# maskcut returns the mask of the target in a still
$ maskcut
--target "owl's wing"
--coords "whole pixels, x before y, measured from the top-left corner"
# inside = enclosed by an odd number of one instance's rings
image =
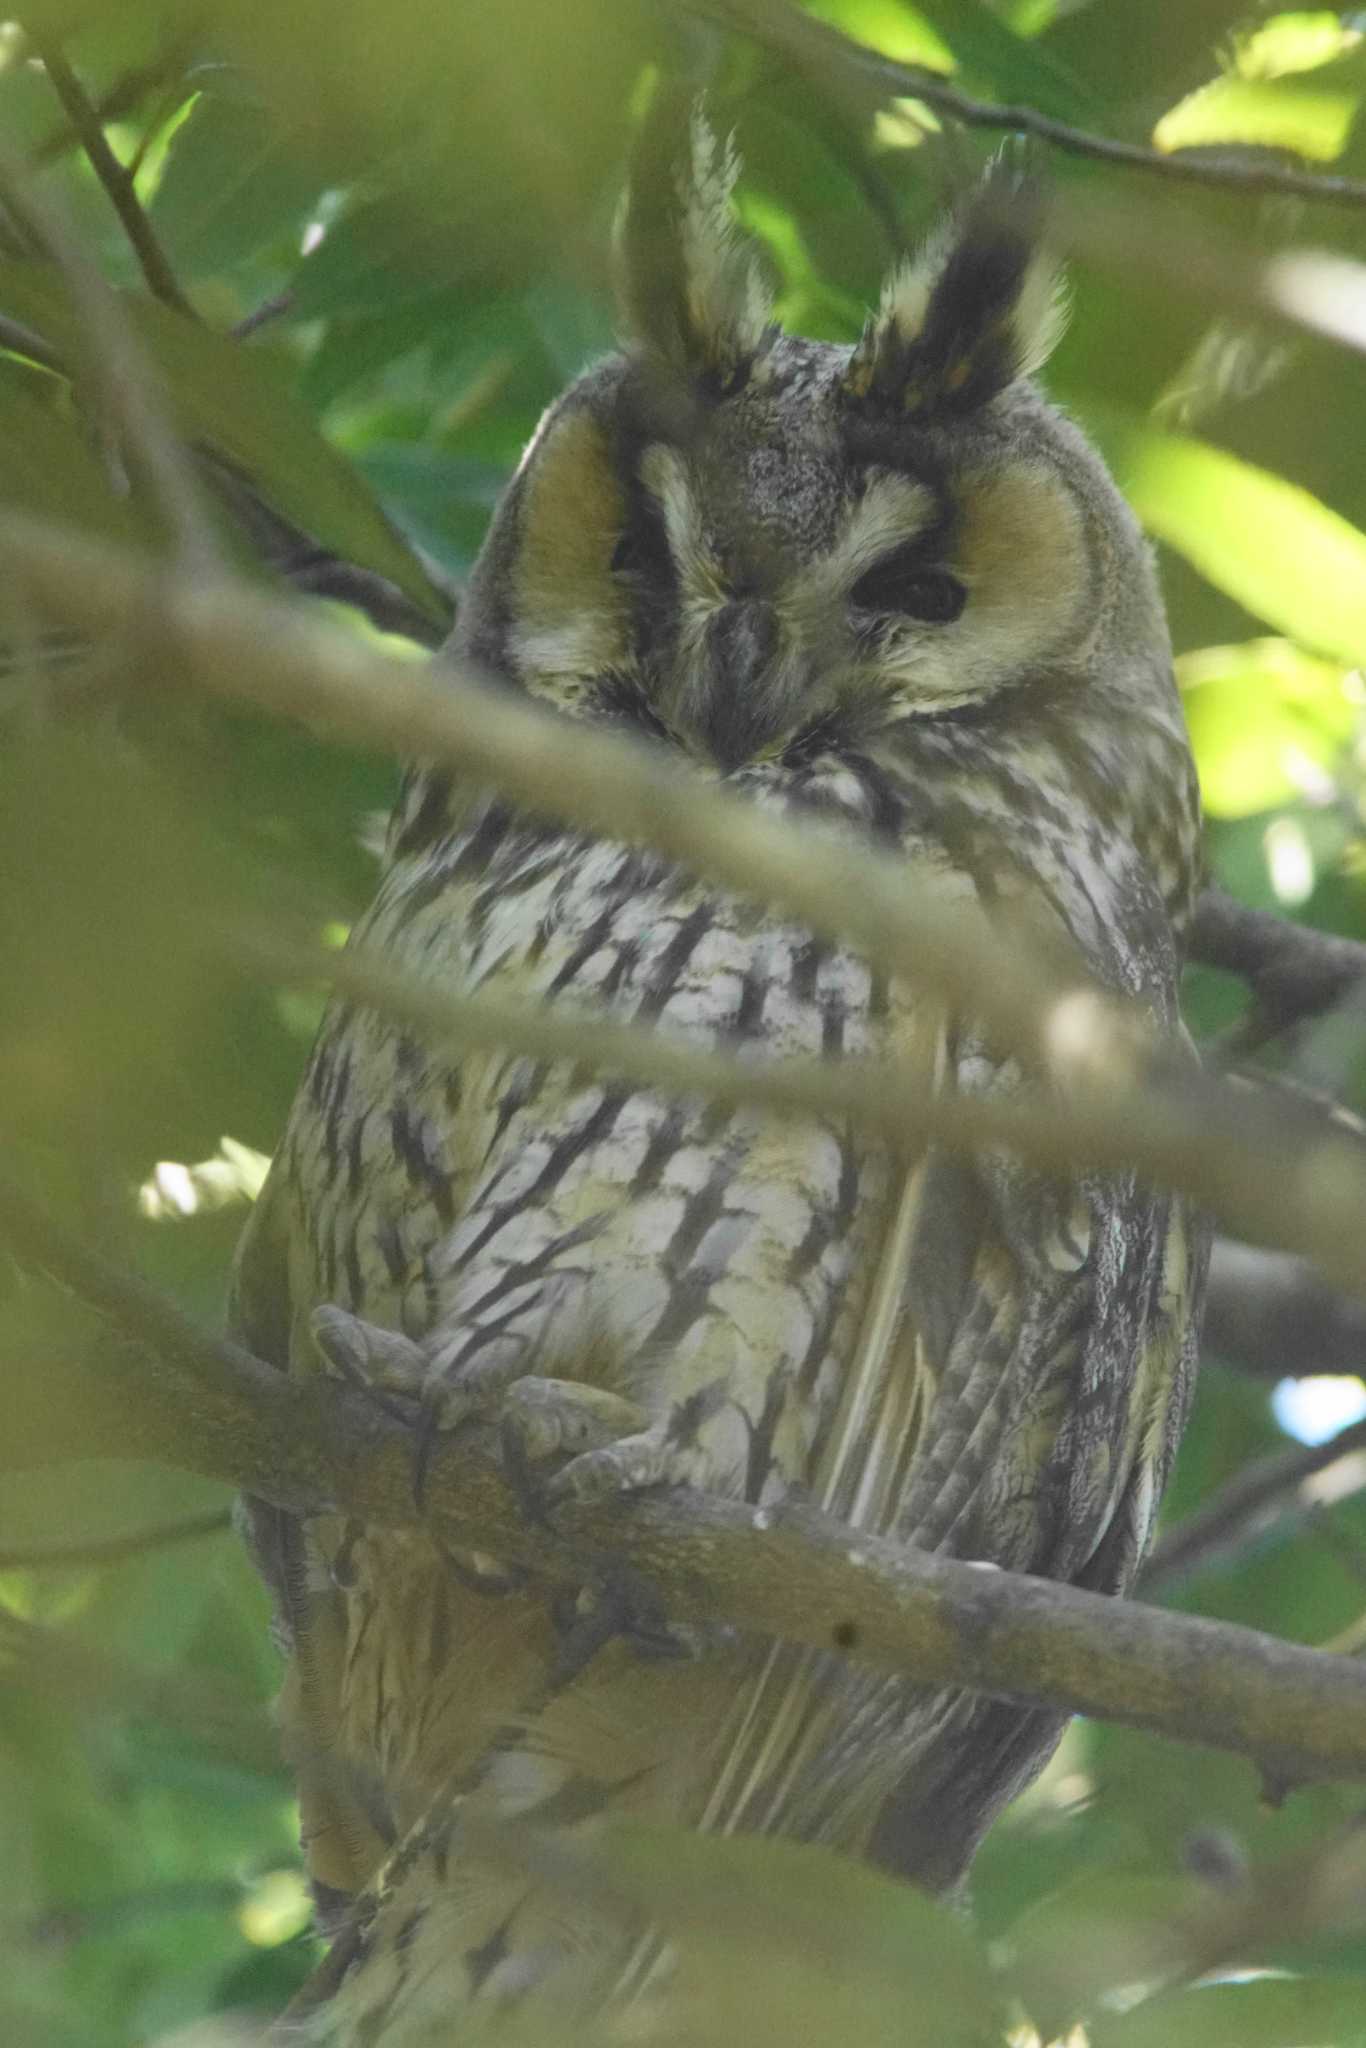
[[[1131,1174],[1091,1175],[1055,1182],[995,1156],[972,1162],[935,1155],[928,1164],[907,1274],[902,1369],[928,1382],[926,1422],[908,1487],[897,1503],[895,1534],[921,1547],[1120,1591],[1132,1575],[1168,1466],[1190,1389],[1190,1314],[1204,1256],[1204,1233],[1184,1200],[1141,1186]]]
[[[1119,1593],[1132,1584],[1180,1435],[1192,1386],[1209,1228],[1187,1200],[1145,1188],[1127,1173],[1051,1181],[990,1155],[972,1162],[935,1152],[921,1165],[915,1230],[906,1269],[905,1314],[890,1382],[908,1380],[922,1388],[922,1417],[906,1486],[887,1488],[896,1508],[890,1531],[906,1544]],[[887,1798],[871,1843],[877,1860],[936,1889],[957,1881],[994,1817],[1038,1772],[1054,1747],[1067,1717],[988,1700],[942,1696],[924,1716],[925,1737],[909,1739],[900,1781]],[[863,1726],[906,1720],[907,1688],[873,1685]]]

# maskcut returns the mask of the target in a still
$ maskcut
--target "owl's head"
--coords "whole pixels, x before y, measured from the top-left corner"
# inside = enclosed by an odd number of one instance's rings
[[[1117,705],[1170,689],[1166,632],[1143,540],[1096,454],[1029,382],[1061,328],[1057,268],[1037,243],[1033,204],[1006,170],[991,172],[915,262],[897,269],[854,348],[789,337],[773,324],[758,261],[732,217],[735,156],[694,116],[685,172],[663,171],[632,194],[620,233],[627,346],[578,380],[545,416],[497,516],[471,586],[456,649],[570,713],[631,725],[726,773],[803,748],[841,724],[860,739],[905,722],[978,722],[1009,715],[1029,691],[1106,691]]]

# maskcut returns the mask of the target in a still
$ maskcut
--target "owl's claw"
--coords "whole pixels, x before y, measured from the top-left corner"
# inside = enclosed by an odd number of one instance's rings
[[[576,1459],[641,1429],[647,1417],[637,1404],[613,1392],[583,1383],[525,1374],[507,1390],[498,1420],[504,1468],[530,1520],[546,1523],[548,1497],[545,1479],[535,1468],[565,1453]]]
[[[553,1504],[570,1500],[591,1503],[661,1485],[684,1483],[695,1476],[694,1461],[670,1438],[666,1425],[655,1424],[579,1454],[549,1480],[545,1496]]]
[[[331,1303],[316,1307],[311,1318],[312,1333],[327,1374],[359,1389],[407,1426],[411,1421],[411,1408],[405,1409],[401,1401],[421,1397],[428,1364],[419,1346],[398,1333],[367,1322]]]
[[[649,1425],[646,1411],[626,1397],[591,1384],[525,1373],[525,1342],[504,1340],[482,1355],[452,1366],[439,1348],[369,1322],[331,1303],[315,1309],[311,1327],[326,1370],[361,1389],[406,1426],[413,1426],[412,1401],[418,1401],[412,1478],[414,1503],[421,1509],[439,1439],[472,1419],[497,1423],[506,1473],[531,1521],[545,1522],[548,1508],[562,1501],[596,1501],[689,1477],[663,1425]],[[547,1480],[537,1469],[565,1456],[569,1460]]]
[[[727,1641],[734,1631],[669,1624],[656,1591],[626,1566],[607,1566],[592,1584],[564,1602],[556,1615],[558,1645],[554,1683],[561,1685],[572,1679],[610,1642],[621,1638],[642,1661],[693,1660]]]

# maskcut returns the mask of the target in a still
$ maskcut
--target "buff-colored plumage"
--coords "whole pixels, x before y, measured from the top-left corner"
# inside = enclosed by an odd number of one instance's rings
[[[1024,379],[1057,328],[1053,282],[997,182],[944,231],[919,274],[899,273],[856,352],[787,338],[770,327],[751,258],[729,224],[730,153],[695,131],[692,176],[626,218],[628,350],[585,375],[547,415],[496,518],[462,613],[455,651],[572,716],[635,731],[789,814],[809,807],[937,872],[969,908],[1009,904],[1032,929],[1066,933],[1099,981],[1136,997],[1175,1036],[1177,971],[1198,856],[1196,793],[1149,559],[1130,516],[1085,440]],[[1185,1205],[1116,1174],[1049,1183],[1005,1158],[900,1157],[840,1126],[672,1099],[514,1056],[444,1054],[379,1016],[340,1005],[329,1014],[241,1258],[237,1317],[256,1347],[297,1373],[341,1366],[421,1392],[433,1427],[494,1415],[554,1495],[685,1484],[767,1504],[798,1486],[855,1524],[956,1554],[1122,1590],[1144,1548],[1186,1403],[1203,1245]],[[480,1853],[481,1818],[593,1831],[621,1813],[826,1840],[944,1886],[1057,1739],[1054,1719],[871,1678],[831,1657],[717,1639],[691,1659],[645,1655],[630,1630],[567,1662],[573,1619],[493,1558],[445,1556],[423,1537],[288,1519],[256,1507],[253,1536],[278,1597],[290,1663],[284,1703],[313,1877],[339,1937],[308,2022],[350,2045],[432,2038],[469,2003],[541,1989],[620,2007],[668,1978],[648,1935]],[[857,957],[649,855],[511,815],[495,800],[415,770],[393,822],[382,889],[357,938],[444,984],[651,1022],[696,1044],[787,1054],[906,1054],[945,1092],[1040,1088],[923,988],[885,984]]]

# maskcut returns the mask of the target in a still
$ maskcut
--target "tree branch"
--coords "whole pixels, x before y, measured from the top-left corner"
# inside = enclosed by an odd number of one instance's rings
[[[436,621],[386,576],[348,561],[329,550],[263,500],[252,483],[221,452],[201,447],[187,451],[187,458],[231,516],[268,569],[302,594],[343,603],[360,611],[378,629],[399,634],[432,651],[445,639],[455,613],[458,594],[438,562],[416,549],[429,582],[447,599],[449,608],[443,621]],[[9,350],[73,382],[72,366],[42,335],[6,315],[0,313],[0,350]],[[248,329],[244,322],[233,332],[238,338]]]
[[[102,410],[102,426],[115,428],[133,454],[142,460],[185,568],[209,575],[217,569],[219,551],[185,452],[171,427],[117,295],[68,229],[64,217],[46,193],[40,192],[18,158],[0,138],[0,201],[57,267],[80,321],[82,336],[81,365]]]
[[[192,46],[189,38],[181,37],[170,43],[157,57],[124,71],[92,105],[101,124],[119,120],[133,113],[150,93],[156,93],[181,77]],[[58,160],[83,142],[82,134],[74,122],[68,119],[57,125],[34,147],[31,160],[35,168],[42,168]],[[27,46],[34,49],[33,38],[26,33]]]
[[[1366,1422],[1357,1422],[1318,1446],[1295,1445],[1261,1458],[1241,1469],[1203,1506],[1164,1537],[1150,1557],[1139,1579],[1140,1591],[1149,1598],[1185,1580],[1198,1571],[1242,1548],[1282,1513],[1307,1483],[1339,1462],[1366,1452]]]
[[[1366,354],[1366,265],[1332,249],[1300,246],[1269,248],[1194,224],[1172,201],[1139,203],[1131,186],[1120,193],[1067,190],[1050,195],[1047,230],[1049,242],[1092,267],[1133,283],[1137,274],[1153,292],[1179,294],[1220,311],[1332,343],[1360,355]]]
[[[1290,1782],[1327,1777],[1366,1779],[1366,1667],[1239,1628],[1161,1612],[1053,1583],[903,1549],[794,1502],[769,1511],[687,1491],[558,1510],[553,1533],[529,1525],[498,1464],[493,1431],[472,1429],[441,1438],[428,1472],[421,1514],[413,1502],[414,1433],[386,1406],[335,1382],[292,1378],[233,1348],[207,1382],[199,1377],[204,1349],[214,1341],[196,1333],[185,1356],[185,1320],[167,1305],[149,1309],[146,1289],[120,1285],[92,1251],[22,1202],[25,1251],[65,1283],[114,1307],[125,1338],[142,1320],[146,1344],[123,1348],[117,1381],[87,1365],[46,1366],[40,1398],[15,1414],[3,1450],[11,1470],[93,1454],[149,1456],[254,1490],[294,1513],[330,1508],[388,1527],[432,1526],[447,1544],[471,1546],[523,1563],[550,1582],[583,1583],[597,1561],[626,1553],[677,1622],[729,1622],[744,1631],[850,1655],[874,1668],[930,1685],[959,1685],[1023,1703],[1095,1715],[1254,1757],[1263,1769]]]
[[[1271,163],[1251,163],[1209,153],[1164,153],[1146,147],[1082,131],[1029,106],[976,101],[932,70],[895,60],[781,0],[674,0],[675,7],[742,33],[778,55],[828,94],[833,78],[882,100],[891,97],[913,97],[966,127],[1025,134],[1072,155],[1180,183],[1238,191],[1254,196],[1278,194],[1354,208],[1366,208],[1366,181],[1335,175],[1307,172]]]
[[[1084,971],[1049,931],[1013,936],[960,890],[812,819],[791,823],[678,767],[643,745],[583,728],[444,664],[430,672],[374,652],[292,604],[233,582],[172,576],[127,551],[18,518],[0,524],[0,547],[12,582],[42,611],[94,637],[113,637],[136,620],[144,655],[158,650],[177,685],[304,722],[338,740],[379,746],[449,767],[472,784],[495,787],[529,813],[652,848],[711,880],[792,912],[818,933],[848,942],[883,971],[912,982],[981,1018],[992,1037],[1058,1086],[1008,1102],[882,1094],[883,1130],[894,1135],[898,1117],[918,1119],[925,1133],[966,1149],[1003,1146],[1051,1170],[1078,1164],[1133,1168],[1163,1183],[1189,1188],[1238,1234],[1313,1255],[1328,1278],[1353,1294],[1366,1295],[1366,1148],[1306,1108],[1189,1072],[1165,1072],[1142,1013],[1085,985]]]
[[[1305,1261],[1291,1254],[1255,1248],[1224,1238],[1215,1243],[1211,1261],[1204,1328],[1205,1349],[1228,1358],[1239,1370],[1269,1380],[1323,1374],[1357,1374],[1366,1372],[1366,1306],[1322,1284]]]
[[[192,320],[197,317],[181,289],[148,218],[137,197],[133,176],[118,160],[109,144],[101,115],[84,90],[56,39],[28,30],[28,41],[40,60],[86,154],[95,175],[114,208],[150,291],[157,298]]]
[[[1203,964],[1238,976],[1248,983],[1254,999],[1251,1014],[1237,1029],[1229,1050],[1236,1056],[1245,1056],[1294,1024],[1327,1011],[1366,988],[1366,944],[1308,928],[1243,904],[1221,889],[1207,889],[1200,899],[1191,938],[1191,956]]]

